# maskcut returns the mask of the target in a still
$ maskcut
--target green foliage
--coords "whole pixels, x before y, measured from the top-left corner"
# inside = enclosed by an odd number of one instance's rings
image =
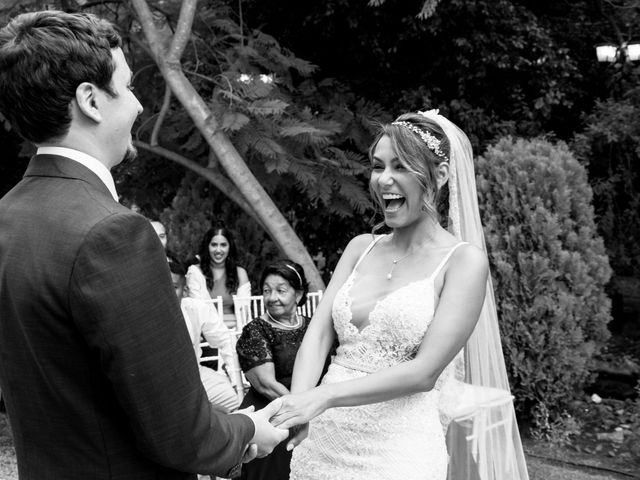
[[[597,102],[595,108],[585,119],[586,126],[583,132],[575,136],[573,145],[579,157],[587,166],[594,192],[599,230],[604,239],[613,268],[617,275],[640,277],[640,164],[637,159],[640,154],[640,91],[618,101],[610,100]]]
[[[507,134],[536,135],[558,128],[564,133],[576,125],[566,119],[577,120],[574,102],[584,97],[575,85],[586,86],[576,65],[585,52],[575,53],[569,48],[564,31],[569,23],[583,11],[583,2],[567,4],[562,11],[550,11],[551,7],[542,8],[533,2],[502,0],[457,0],[420,2],[427,8],[438,6],[428,20],[417,18],[419,5],[401,0],[376,1],[377,8],[362,8],[361,3],[344,0],[329,0],[322,2],[299,2],[289,0],[267,3],[247,0],[246,15],[251,21],[278,38],[282,45],[295,46],[296,53],[320,65],[325,72],[397,115],[404,111],[437,107],[465,130],[476,147],[485,145],[494,138]],[[589,42],[589,56],[593,59],[593,36],[584,40]],[[588,24],[590,18],[580,18],[580,25]],[[561,19],[554,25],[548,17]],[[596,81],[587,86],[593,88]]]
[[[536,426],[544,428],[549,414],[552,420],[557,419],[567,403],[589,378],[594,356],[602,347],[609,335],[606,326],[610,319],[610,302],[603,290],[611,274],[603,243],[596,231],[592,205],[592,193],[587,181],[586,172],[563,143],[553,144],[543,139],[529,141],[506,138],[491,147],[477,160],[478,191],[497,300],[505,356],[518,410],[533,416]]]
[[[421,9],[418,15],[418,17],[422,19],[426,19],[433,15],[440,0],[425,0]],[[379,6],[385,3],[385,0],[369,0],[369,6]]]
[[[309,78],[316,66],[297,57],[264,32],[248,29],[233,21],[235,14],[224,2],[218,1],[201,5],[193,30],[193,39],[182,58],[183,67],[199,94],[208,101],[220,129],[225,131],[257,179],[283,211],[287,206],[277,202],[278,198],[303,195],[311,206],[321,209],[324,215],[337,215],[346,219],[365,214],[373,209],[365,187],[368,174],[368,160],[365,153],[372,136],[371,125],[365,120],[378,110],[375,104],[358,100],[347,88],[329,80],[318,82]],[[215,159],[209,158],[209,147],[180,105],[173,101],[160,136],[161,144],[205,165],[215,168]],[[157,94],[164,82],[158,74],[150,75],[148,70],[142,70],[136,80],[156,87],[143,90],[143,104],[150,105],[149,112],[158,111],[160,98]],[[150,116],[139,128],[137,134],[144,139],[156,119]]]

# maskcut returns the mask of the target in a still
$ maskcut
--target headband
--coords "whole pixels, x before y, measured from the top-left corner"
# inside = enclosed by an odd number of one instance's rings
[[[304,289],[304,286],[302,281],[301,276],[297,270],[297,269],[292,266],[288,264],[285,264],[286,267],[290,269],[295,273],[299,280],[300,285],[300,289]]]
[[[439,157],[443,158],[446,161],[448,161],[447,157],[440,149],[441,140],[438,139],[429,132],[425,131],[414,125],[406,121],[395,121],[391,124],[401,126],[407,128],[420,136],[420,137],[430,150]]]

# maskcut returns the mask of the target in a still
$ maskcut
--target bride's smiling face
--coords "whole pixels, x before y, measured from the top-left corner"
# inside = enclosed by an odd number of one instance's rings
[[[370,179],[370,186],[372,191],[382,204],[386,224],[392,229],[409,225],[424,215],[423,207],[424,192],[415,174],[409,170],[407,165],[400,160],[393,148],[390,138],[385,134],[379,140],[373,152],[372,159],[372,169]]]

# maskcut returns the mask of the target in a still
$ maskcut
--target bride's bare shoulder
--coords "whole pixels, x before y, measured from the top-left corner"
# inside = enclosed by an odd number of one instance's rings
[[[460,271],[460,272],[468,275],[472,272],[476,272],[482,276],[486,276],[489,266],[487,255],[482,249],[469,243],[466,243],[457,248],[452,256],[449,269],[452,271]]]
[[[380,236],[369,233],[358,235],[352,238],[345,248],[341,256],[342,261],[352,266],[356,262],[374,240]]]
[[[375,235],[371,233],[366,233],[358,235],[352,239],[346,247],[345,252],[348,250],[352,250],[354,253],[359,255],[363,253],[366,249],[374,240],[378,239],[382,235]]]

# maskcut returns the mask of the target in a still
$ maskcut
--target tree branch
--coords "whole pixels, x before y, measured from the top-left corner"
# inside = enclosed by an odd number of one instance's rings
[[[145,0],[131,0],[138,15],[138,18],[144,32],[148,40],[148,44],[152,52],[152,54],[156,59],[164,57],[166,53],[163,47],[164,38],[159,33],[155,26],[152,13]]]
[[[197,0],[183,0],[175,33],[174,33],[167,57],[167,61],[170,63],[179,62],[182,54],[191,36],[191,31],[197,5]]]
[[[163,122],[169,109],[171,97],[172,94],[169,85],[165,84],[165,92],[163,102],[152,131],[150,139],[150,145],[154,147],[158,146],[158,135]]]
[[[187,78],[178,61],[170,61],[167,57],[164,45],[173,43],[169,34],[159,32],[154,23],[152,14],[146,0],[131,0],[136,11],[144,34],[158,66],[167,84],[176,98],[183,106],[217,157],[221,166],[244,200],[244,205],[249,205],[246,210],[254,218],[260,218],[259,223],[269,234],[283,254],[304,266],[310,283],[314,289],[324,289],[324,283],[309,253],[290,224],[255,177],[226,134],[220,130],[218,122],[211,109]],[[206,170],[198,171],[213,183],[220,177]],[[188,9],[186,14],[182,18],[188,18]],[[196,0],[183,0],[188,3]]]

